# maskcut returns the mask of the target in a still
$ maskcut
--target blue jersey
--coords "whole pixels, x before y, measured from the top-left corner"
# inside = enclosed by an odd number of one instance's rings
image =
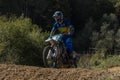
[[[73,34],[74,30],[73,26],[72,26],[68,20],[63,20],[63,22],[61,24],[57,22],[55,22],[52,29],[51,34],[54,32],[56,31],[54,30],[58,30],[61,34]]]

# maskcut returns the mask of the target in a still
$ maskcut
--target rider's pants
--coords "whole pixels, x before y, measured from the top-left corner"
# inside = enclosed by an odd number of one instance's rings
[[[63,35],[62,38],[68,52],[68,53],[72,53],[73,51],[72,38],[71,36],[67,35]]]

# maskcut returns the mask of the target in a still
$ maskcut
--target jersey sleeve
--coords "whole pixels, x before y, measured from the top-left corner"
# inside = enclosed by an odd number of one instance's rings
[[[52,36],[56,30],[56,24],[55,22],[51,31],[50,36]]]

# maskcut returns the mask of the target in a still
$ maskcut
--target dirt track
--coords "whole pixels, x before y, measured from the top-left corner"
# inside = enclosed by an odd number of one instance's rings
[[[115,67],[107,69],[101,70],[95,70],[79,69],[52,69],[44,68],[36,67],[28,66],[12,65],[0,64],[0,80],[120,80],[120,67]]]

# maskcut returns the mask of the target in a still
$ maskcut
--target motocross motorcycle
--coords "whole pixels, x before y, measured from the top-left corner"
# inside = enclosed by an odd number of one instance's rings
[[[68,68],[72,67],[76,68],[77,66],[76,59],[72,59],[72,61],[69,56],[65,47],[65,45],[62,40],[62,35],[64,34],[57,34],[55,35],[47,38],[49,39],[45,40],[45,42],[49,42],[51,44],[47,46],[46,46],[43,51],[43,59],[44,65],[45,67],[54,68],[66,68],[70,67]]]

